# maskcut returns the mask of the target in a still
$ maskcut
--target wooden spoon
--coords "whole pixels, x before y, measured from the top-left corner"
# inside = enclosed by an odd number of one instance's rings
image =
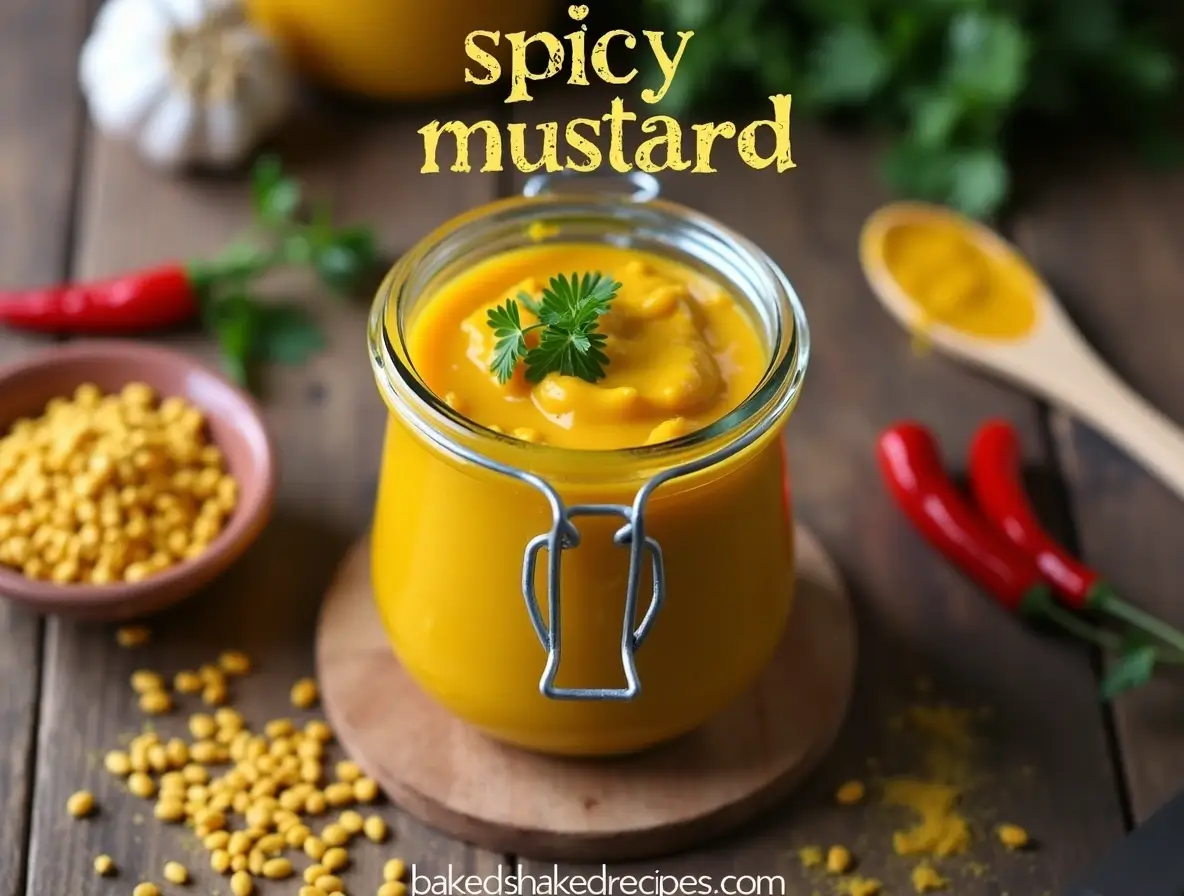
[[[990,229],[942,207],[910,202],[888,204],[869,217],[861,235],[861,264],[876,295],[893,316],[911,332],[922,334],[934,347],[954,357],[1016,383],[1083,420],[1124,449],[1184,499],[1184,432],[1120,380],[1085,341],[1047,285],[1023,258],[1020,252]],[[929,318],[892,275],[884,258],[885,238],[891,230],[904,224],[923,224],[927,222],[957,226],[989,256],[1010,261],[1032,284],[1035,304],[1035,322],[1021,336],[999,338],[967,334]]]

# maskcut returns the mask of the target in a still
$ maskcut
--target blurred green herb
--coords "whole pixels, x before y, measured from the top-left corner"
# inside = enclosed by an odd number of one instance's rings
[[[1100,686],[1100,696],[1106,702],[1122,694],[1141,687],[1151,681],[1159,656],[1155,646],[1139,645],[1127,649],[1116,660]]]
[[[353,296],[371,285],[378,259],[371,232],[361,227],[337,228],[323,204],[308,211],[302,183],[286,174],[278,157],[266,156],[258,160],[252,172],[251,192],[256,234],[234,243],[211,261],[192,271],[201,296],[204,323],[217,339],[226,373],[244,386],[248,383],[251,367],[256,363],[301,364],[325,347],[324,335],[314,319],[301,306],[260,301],[252,289],[255,281],[275,269],[287,266],[308,267],[322,284],[338,295]]]
[[[1171,41],[1180,39],[1181,17],[1174,4],[1152,0],[690,0],[647,0],[645,10],[652,28],[695,31],[665,104],[673,115],[722,98],[733,104],[744,94],[755,101],[773,92],[794,94],[794,113],[821,116],[839,113],[891,131],[895,139],[884,160],[884,173],[891,186],[909,196],[948,203],[974,216],[987,217],[1003,205],[1012,186],[1008,152],[1019,122],[1034,119],[1053,124],[1088,117],[1095,123],[1123,128],[1148,155],[1161,162],[1184,159],[1180,142],[1170,128],[1181,83],[1181,58]]]

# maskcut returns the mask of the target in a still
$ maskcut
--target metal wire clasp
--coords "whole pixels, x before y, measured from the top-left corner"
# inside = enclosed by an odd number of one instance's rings
[[[552,699],[629,700],[637,696],[641,688],[634,654],[651,629],[656,614],[663,601],[665,589],[663,554],[658,542],[644,533],[644,508],[650,489],[639,490],[633,505],[599,504],[565,507],[559,495],[544,482],[533,483],[546,493],[552,512],[552,529],[530,540],[523,558],[522,591],[533,628],[548,656],[539,686],[541,694]],[[612,538],[616,545],[628,548],[630,560],[620,646],[622,665],[626,680],[625,688],[561,688],[553,684],[560,665],[562,641],[560,576],[563,552],[578,546],[582,536],[571,519],[581,516],[616,516],[625,521]],[[637,171],[605,178],[565,171],[532,175],[522,193],[529,198],[546,193],[562,193],[571,188],[587,191],[590,183],[600,183],[599,192],[623,192],[634,202],[646,202],[658,197],[660,185],[654,176]],[[652,589],[648,608],[639,626],[633,628],[639,598],[642,568],[647,554],[652,572]],[[540,551],[547,550],[547,621],[543,619],[534,583]]]
[[[553,524],[550,531],[537,536],[528,543],[523,560],[522,589],[531,622],[542,645],[547,651],[547,660],[540,683],[540,692],[548,698],[596,700],[631,700],[641,692],[634,653],[647,635],[664,597],[665,587],[662,549],[655,539],[644,534],[644,489],[634,506],[610,504],[577,505],[566,509],[557,495],[552,495]],[[562,688],[554,685],[560,664],[562,643],[560,574],[563,551],[580,545],[581,536],[571,519],[579,516],[618,516],[626,522],[613,536],[614,543],[628,548],[630,559],[620,645],[622,664],[626,680],[625,688]],[[652,589],[648,608],[640,624],[634,630],[633,623],[637,609],[644,555],[648,555],[652,572]],[[544,549],[548,551],[547,572],[547,601],[549,625],[543,620],[536,594],[535,579],[539,553]]]
[[[522,194],[528,198],[546,194],[562,194],[566,192],[594,190],[599,193],[607,195],[618,193],[625,195],[633,202],[642,203],[656,199],[660,194],[660,184],[653,175],[635,170],[624,174],[614,172],[610,174],[577,172],[566,169],[558,172],[534,174],[524,185]]]

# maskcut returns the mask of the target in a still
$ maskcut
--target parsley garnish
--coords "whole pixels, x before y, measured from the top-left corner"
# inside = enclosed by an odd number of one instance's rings
[[[217,338],[225,371],[240,384],[248,385],[251,369],[257,362],[302,363],[325,347],[325,337],[317,321],[300,305],[264,301],[255,288],[256,282],[272,271],[287,266],[308,267],[325,287],[345,296],[372,292],[378,261],[372,233],[367,228],[335,226],[327,206],[306,202],[303,183],[287,174],[278,158],[264,155],[253,168],[251,186],[255,225],[251,238],[236,241],[211,260],[188,264],[188,272],[201,301],[203,321]]]
[[[609,359],[604,351],[607,336],[597,331],[599,318],[607,312],[622,284],[601,273],[573,273],[569,279],[561,274],[551,279],[538,303],[524,292],[488,312],[488,325],[493,329],[496,340],[491,370],[503,385],[510,379],[519,361],[525,361],[527,381],[536,383],[553,372],[595,382],[604,377]],[[539,322],[523,328],[518,306],[519,302],[539,318]],[[527,346],[526,333],[541,329],[538,344],[532,348]]]

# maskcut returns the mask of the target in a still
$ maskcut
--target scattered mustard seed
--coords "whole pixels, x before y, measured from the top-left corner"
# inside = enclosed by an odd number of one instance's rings
[[[1024,828],[1014,824],[1002,824],[997,829],[997,834],[999,841],[1009,849],[1014,850],[1022,849],[1028,846],[1030,841],[1029,835]]]
[[[945,889],[950,882],[928,863],[922,863],[914,868],[911,874],[911,880],[915,891],[920,894]]]
[[[222,706],[228,701],[228,693],[224,682],[214,681],[206,684],[202,691],[201,698],[204,703],[210,706]]]
[[[320,720],[312,720],[307,723],[304,730],[306,736],[323,744],[328,743],[333,739],[332,732],[328,724]]]
[[[189,670],[184,670],[177,673],[174,678],[173,687],[178,693],[185,694],[195,694],[200,692],[203,686],[203,682],[200,676],[196,672]]]
[[[362,775],[360,768],[356,763],[351,760],[342,760],[336,764],[335,770],[338,780],[344,782],[351,783],[359,779]]]
[[[314,882],[313,886],[326,893],[332,893],[344,890],[344,885],[340,878],[330,874],[327,874],[320,877]]]
[[[156,784],[150,776],[143,772],[138,771],[131,774],[128,779],[127,785],[130,792],[134,795],[147,800],[156,794],[157,788]]]
[[[879,880],[872,878],[855,877],[845,882],[842,888],[842,892],[849,896],[878,896],[881,892],[882,888],[882,884]]]
[[[383,868],[383,880],[389,882],[398,881],[402,880],[406,872],[406,863],[400,858],[394,858],[387,861]]]
[[[405,884],[400,881],[387,881],[380,886],[377,892],[377,896],[405,896],[407,889]]]
[[[213,717],[207,714],[199,713],[191,716],[188,722],[188,726],[191,734],[194,738],[200,741],[208,740],[214,736],[217,730],[217,726]]]
[[[161,896],[160,891],[156,884],[149,882],[141,882],[133,889],[133,896]]]
[[[238,870],[232,876],[230,882],[230,888],[233,896],[250,896],[254,891],[254,882],[252,876],[244,870]]]
[[[373,842],[380,843],[384,841],[387,837],[387,827],[385,822],[380,816],[372,815],[365,820],[364,825],[364,833],[367,838]]]
[[[344,848],[338,847],[334,847],[326,850],[324,854],[320,859],[320,863],[330,872],[334,872],[345,868],[349,862],[348,854]]]
[[[150,691],[159,690],[163,690],[165,686],[163,678],[157,673],[153,671],[141,669],[133,672],[130,678],[130,683],[133,690],[140,695]]]
[[[291,688],[290,699],[293,706],[300,709],[308,709],[314,706],[319,698],[319,690],[315,681],[311,678],[304,678],[297,681]]]
[[[353,789],[354,797],[357,802],[367,804],[375,802],[378,798],[379,793],[377,784],[373,779],[364,777],[354,782]]]
[[[151,638],[151,631],[144,625],[127,625],[119,628],[116,632],[116,641],[119,646],[126,648],[133,648],[141,646],[149,642]]]
[[[93,796],[89,791],[81,790],[71,795],[68,799],[66,807],[69,814],[76,818],[81,818],[89,816],[94,812],[95,806],[95,801]]]
[[[230,650],[222,653],[219,658],[219,666],[226,675],[239,676],[246,674],[251,670],[252,666],[249,656],[244,651]]]
[[[189,879],[188,870],[181,864],[175,861],[171,861],[166,863],[163,869],[163,875],[167,881],[174,884],[183,885],[187,883]]]
[[[325,844],[317,836],[310,836],[305,839],[303,846],[304,851],[307,856],[315,861],[320,861],[325,855],[327,848]]]
[[[829,873],[834,874],[844,874],[852,867],[852,857],[850,852],[846,847],[839,845],[830,847],[827,853],[826,862],[826,868]]]
[[[363,832],[364,826],[364,820],[362,815],[353,809],[342,811],[339,817],[338,824],[350,834],[353,835]]]
[[[262,874],[265,878],[276,880],[288,878],[293,874],[293,867],[289,859],[280,857],[267,860],[262,864]]]
[[[168,693],[162,690],[150,690],[141,694],[139,704],[141,711],[149,715],[159,715],[169,713],[172,708],[172,700]]]
[[[132,771],[130,756],[125,752],[117,750],[112,750],[105,755],[104,760],[104,765],[107,771],[112,774],[121,777],[127,777]]]
[[[96,873],[101,876],[112,876],[115,872],[115,864],[109,855],[101,854],[94,859],[93,867]]]
[[[210,861],[211,868],[217,873],[224,874],[230,870],[231,857],[227,850],[220,848],[216,848],[211,852]]]
[[[842,805],[853,805],[862,801],[865,795],[866,791],[865,785],[859,780],[846,781],[835,793],[835,801]]]
[[[351,784],[343,781],[339,781],[325,787],[323,793],[325,801],[329,806],[340,807],[349,805],[355,801],[355,792]]]
[[[321,833],[321,839],[327,846],[332,847],[343,846],[348,843],[350,839],[350,835],[342,825],[338,824],[328,824]]]
[[[166,823],[178,823],[184,820],[186,815],[184,803],[178,798],[162,796],[154,808],[154,817]]]

